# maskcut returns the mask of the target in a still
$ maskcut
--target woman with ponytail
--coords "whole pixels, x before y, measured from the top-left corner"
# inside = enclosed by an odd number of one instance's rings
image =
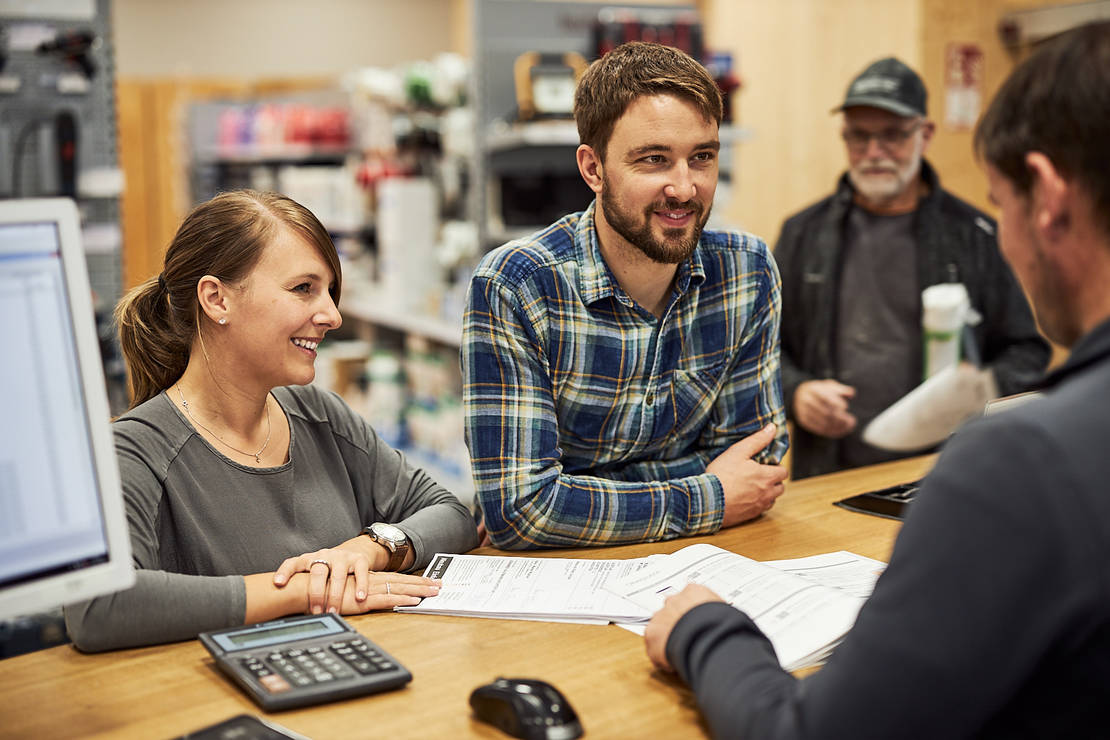
[[[200,632],[306,612],[358,613],[412,603],[438,592],[438,581],[396,573],[421,568],[437,552],[464,552],[479,544],[473,518],[459,501],[381,440],[338,396],[311,386],[317,347],[327,332],[340,326],[341,271],[336,250],[325,229],[307,209],[282,195],[244,190],[224,193],[193,209],[167,249],[162,273],[131,290],[118,304],[116,314],[132,399],[130,410],[113,423],[137,577],[134,588],[66,608],[67,627],[76,645],[85,650],[102,650],[193,638]]]

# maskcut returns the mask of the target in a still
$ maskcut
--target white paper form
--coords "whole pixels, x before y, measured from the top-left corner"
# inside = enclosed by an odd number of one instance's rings
[[[865,599],[837,588],[829,587],[707,544],[697,544],[651,562],[629,577],[608,587],[653,613],[661,607],[666,597],[679,591],[690,582],[700,583],[715,591],[730,604],[746,612],[770,640],[783,667],[792,670],[809,665],[824,655],[851,627]]]
[[[770,561],[763,561],[764,564],[826,586],[838,588],[859,597],[869,598],[880,575],[887,566],[883,562],[845,551],[838,551],[800,558]]]
[[[631,575],[658,556],[627,560],[604,560],[436,554],[423,575],[443,579],[443,587],[438,595],[425,598],[416,606],[395,608],[401,612],[579,622],[605,624],[611,621],[645,621],[651,613],[603,587],[611,580]]]

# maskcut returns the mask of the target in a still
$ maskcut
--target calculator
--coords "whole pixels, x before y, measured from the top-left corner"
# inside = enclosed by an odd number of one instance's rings
[[[399,688],[413,679],[411,673],[381,648],[360,634],[337,614],[289,617],[252,625],[201,633],[198,638],[215,659],[218,666],[265,711],[277,711],[317,704]]]

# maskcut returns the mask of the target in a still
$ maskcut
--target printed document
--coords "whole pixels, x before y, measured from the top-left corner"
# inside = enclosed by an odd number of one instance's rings
[[[748,614],[770,640],[784,669],[793,670],[820,662],[851,627],[866,598],[837,587],[825,585],[811,578],[784,571],[708,544],[698,544],[687,547],[662,559],[654,559],[626,578],[607,586],[652,613],[661,608],[666,597],[676,593],[692,582],[707,586],[729,603]]]
[[[871,595],[878,577],[886,569],[886,563],[845,551],[839,551],[802,558],[770,561],[762,561],[764,564],[826,586],[837,588],[866,599]]]
[[[395,607],[396,611],[431,614],[530,619],[606,624],[612,621],[646,621],[652,614],[604,588],[608,581],[633,573],[658,555],[638,559],[606,560],[493,556],[437,554],[424,572],[425,577],[442,578],[443,586],[437,596],[424,598],[420,604],[410,607]]]
[[[784,668],[791,670],[821,662],[849,629],[886,564],[843,551],[802,558],[761,563],[708,544],[696,544],[667,555],[660,554],[637,559],[609,560],[436,554],[423,575],[444,580],[440,593],[412,607],[395,607],[398,612],[600,624],[614,622],[642,635],[644,626],[666,597],[692,582],[702,583],[750,616],[771,641]]]

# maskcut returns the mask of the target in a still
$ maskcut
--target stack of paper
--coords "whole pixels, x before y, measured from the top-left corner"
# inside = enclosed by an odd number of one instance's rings
[[[671,554],[624,560],[601,560],[436,554],[424,575],[444,580],[440,594],[411,607],[396,607],[399,612],[604,624],[614,621],[638,633],[667,597],[693,581],[710,587],[731,604],[746,612],[770,639],[784,668],[791,670],[819,663],[847,632],[883,568],[883,563],[842,551],[807,558],[760,563],[708,544],[697,544]]]
[[[799,573],[792,573],[710,545],[700,544],[685,548],[663,559],[653,561],[636,573],[609,586],[616,592],[653,613],[663,606],[664,598],[679,592],[689,583],[699,583],[713,590],[727,602],[747,613],[771,642],[784,670],[794,670],[821,662],[852,626],[867,596],[858,594],[858,580],[853,580],[857,592],[821,583],[820,567],[801,567]]]
[[[416,606],[395,608],[399,612],[605,624],[615,621],[646,621],[652,614],[604,588],[607,582],[632,573],[652,558],[624,560],[596,560],[437,554],[423,574],[428,577],[441,578],[445,584],[437,596],[425,598]]]

